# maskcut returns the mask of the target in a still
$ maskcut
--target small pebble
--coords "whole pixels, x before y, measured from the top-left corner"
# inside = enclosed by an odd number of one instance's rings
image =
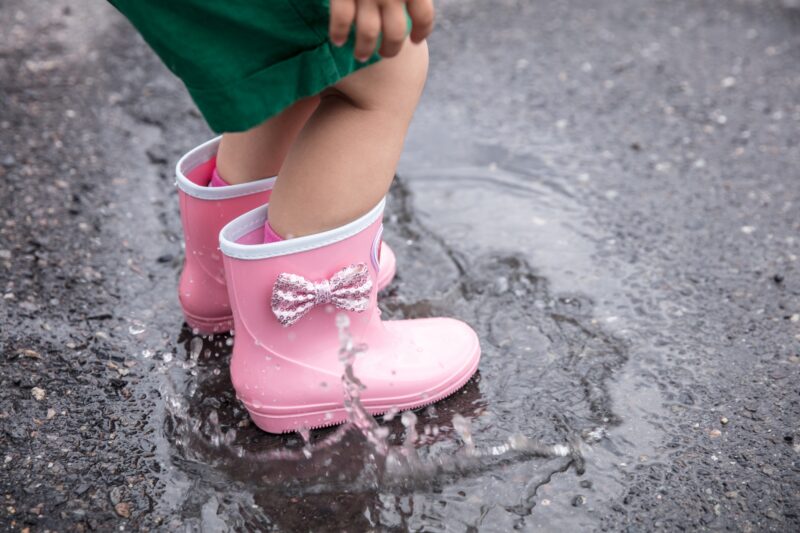
[[[720,437],[722,433],[719,429],[714,429],[709,432],[709,435],[712,439]]]
[[[35,350],[29,349],[20,349],[19,352],[23,356],[36,359],[40,359],[41,355],[37,352]]]
[[[129,518],[131,513],[130,512],[130,507],[128,503],[124,502],[120,502],[115,505],[115,509],[118,515],[124,518]]]
[[[726,417],[722,417],[720,420],[721,424],[726,425],[729,423],[729,419]]]
[[[46,393],[44,389],[37,387],[32,387],[31,392],[35,400],[40,401],[44,400],[46,396]]]

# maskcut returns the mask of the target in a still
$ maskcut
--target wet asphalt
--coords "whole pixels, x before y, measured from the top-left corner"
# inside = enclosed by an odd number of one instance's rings
[[[481,333],[484,355],[478,375],[460,394],[419,415],[422,424],[441,426],[441,435],[420,446],[430,456],[458,449],[451,418],[457,413],[470,419],[477,443],[489,446],[517,432],[553,443],[577,437],[585,441],[583,468],[568,460],[519,459],[483,465],[456,475],[368,484],[341,481],[361,472],[346,461],[318,462],[289,466],[225,456],[197,435],[187,439],[168,399],[184,398],[197,421],[217,416],[248,451],[299,447],[296,437],[268,437],[249,427],[226,384],[226,339],[205,340],[200,351],[182,322],[175,291],[182,258],[180,224],[171,170],[180,153],[211,136],[185,93],[123,19],[104,3],[83,1],[27,2],[7,0],[0,10],[0,348],[0,490],[0,526],[6,530],[453,530],[690,530],[793,531],[800,527],[800,397],[800,62],[800,11],[778,1],[443,1],[432,47],[430,80],[408,140],[387,211],[387,239],[398,252],[399,277],[382,298],[388,318],[449,314],[468,320]]]

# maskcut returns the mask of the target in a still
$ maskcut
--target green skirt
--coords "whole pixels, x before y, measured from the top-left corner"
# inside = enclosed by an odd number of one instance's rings
[[[380,59],[377,52],[364,64],[353,57],[354,33],[343,47],[333,46],[328,37],[329,0],[110,0],[133,24],[170,70],[182,80],[210,127],[217,132],[244,131],[279,113],[298,100],[315,95],[351,73]]]

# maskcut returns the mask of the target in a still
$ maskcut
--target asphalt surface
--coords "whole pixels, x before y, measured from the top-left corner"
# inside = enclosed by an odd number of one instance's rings
[[[451,416],[469,417],[477,444],[489,446],[517,432],[554,443],[579,435],[586,443],[585,463],[534,459],[485,464],[453,476],[372,483],[323,481],[330,470],[341,479],[359,473],[351,448],[331,452],[334,460],[287,465],[257,458],[254,450],[302,447],[295,437],[266,437],[248,425],[226,385],[226,339],[206,341],[199,360],[174,295],[183,252],[172,169],[180,153],[211,136],[185,93],[123,19],[104,3],[67,1],[40,3],[5,0],[0,11],[0,325],[0,452],[1,526],[8,530],[456,530],[684,530],[794,531],[800,527],[800,397],[800,63],[800,10],[775,1],[709,1],[441,2],[428,86],[410,134],[387,214],[387,238],[399,253],[399,278],[382,299],[387,317],[451,314],[469,320],[481,334],[484,352],[479,376],[458,396],[419,416],[422,424],[439,424],[442,435],[421,446],[430,457],[458,449]],[[184,429],[214,412],[225,428],[236,427],[248,454],[239,460]],[[169,407],[175,396],[189,403],[188,414]]]

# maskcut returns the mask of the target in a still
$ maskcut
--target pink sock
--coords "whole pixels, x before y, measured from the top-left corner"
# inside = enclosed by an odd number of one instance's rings
[[[230,186],[219,174],[217,168],[215,168],[212,173],[211,179],[208,185],[210,187],[217,187]]]
[[[269,221],[267,221],[264,226],[264,243],[271,243],[278,242],[284,240],[281,236],[276,233],[269,223]]]

